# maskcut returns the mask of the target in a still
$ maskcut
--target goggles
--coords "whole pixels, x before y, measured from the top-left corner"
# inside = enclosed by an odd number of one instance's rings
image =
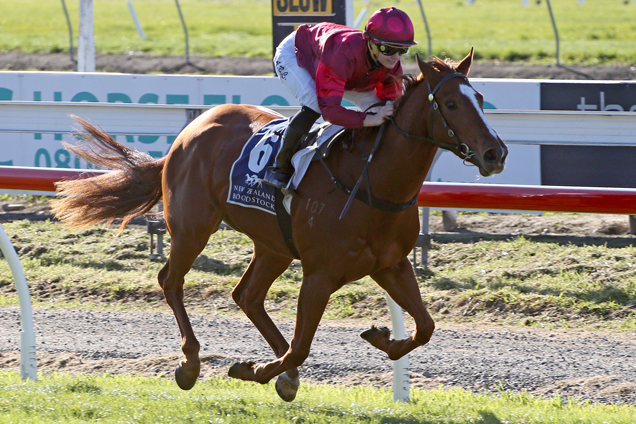
[[[397,53],[401,56],[408,52],[408,47],[393,46],[391,45],[380,43],[375,43],[378,48],[379,52],[387,56],[392,56]]]

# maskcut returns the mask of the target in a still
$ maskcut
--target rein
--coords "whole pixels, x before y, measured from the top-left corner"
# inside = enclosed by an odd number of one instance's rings
[[[324,161],[321,155],[319,159],[329,175],[336,188],[338,188],[350,195],[339,218],[341,220],[344,218],[354,198],[359,200],[374,208],[389,212],[401,212],[409,208],[415,204],[417,200],[417,195],[408,202],[400,203],[394,203],[380,199],[371,194],[368,178],[367,169],[376,151],[379,147],[387,125],[384,122],[380,127],[373,146],[372,150],[367,158],[360,176],[353,188],[350,188],[336,178]],[[358,190],[363,179],[365,179],[368,191]],[[364,161],[364,152],[362,152],[363,158]]]

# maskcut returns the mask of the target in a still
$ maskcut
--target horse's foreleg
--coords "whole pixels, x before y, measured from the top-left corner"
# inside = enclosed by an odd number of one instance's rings
[[[300,366],[308,357],[312,340],[327,304],[330,296],[337,288],[324,279],[317,276],[305,276],[299,295],[296,325],[290,347],[283,356],[272,362],[257,365],[247,362],[233,364],[234,377],[244,380],[255,381],[263,384],[268,382],[274,377],[282,373]]]
[[[289,345],[264,308],[264,301],[268,291],[275,279],[285,271],[291,262],[291,258],[279,255],[258,243],[255,243],[253,257],[248,268],[233,291],[232,296],[235,301],[253,323],[269,344],[277,358],[282,357],[289,348]],[[292,368],[279,376],[276,386],[279,394],[283,399],[290,401],[294,399],[299,385],[298,368]],[[240,368],[235,367],[230,370],[230,376],[240,378]]]
[[[423,303],[412,266],[408,259],[404,258],[395,266],[370,275],[389,295],[396,303],[412,316],[416,324],[416,328],[412,336],[403,340],[396,340],[390,339],[390,330],[373,328],[365,332],[361,336],[377,348],[387,353],[390,359],[397,360],[417,347],[425,344],[430,340],[435,327],[434,322]]]

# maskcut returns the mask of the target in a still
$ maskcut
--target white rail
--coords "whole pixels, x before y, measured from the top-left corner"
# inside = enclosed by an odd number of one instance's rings
[[[75,115],[91,121],[113,135],[176,136],[193,117],[214,106],[212,105],[176,105],[121,103],[83,102],[51,102],[29,101],[0,101],[0,132],[13,133],[53,133],[57,134],[70,133],[77,124],[69,115]],[[289,117],[297,111],[298,107],[282,107],[274,106],[268,108]]]
[[[37,366],[35,336],[31,300],[24,272],[16,252],[4,229],[0,225],[0,249],[7,260],[13,276],[18,296],[21,312],[21,321],[22,325],[21,340],[21,360],[20,365],[22,380],[28,379],[37,380]]]
[[[407,402],[410,398],[409,361],[408,353],[401,358],[393,361],[393,389],[394,401],[402,401]],[[393,337],[396,341],[406,338],[404,324],[402,308],[385,292],[385,296],[389,309],[392,323]]]
[[[14,101],[0,101],[0,132],[19,133],[69,133],[75,123],[69,116],[73,114],[92,121],[103,128],[111,135],[130,135],[173,136],[178,134],[193,117],[214,105],[170,105],[118,103]],[[485,110],[488,122],[508,144],[576,145],[619,146],[636,146],[636,112],[568,111]],[[299,109],[294,106],[268,106],[268,108],[285,116],[290,116]]]
[[[586,111],[533,111],[511,110],[486,110],[487,118],[489,123],[507,143],[518,144],[612,146],[636,146],[636,112]]]

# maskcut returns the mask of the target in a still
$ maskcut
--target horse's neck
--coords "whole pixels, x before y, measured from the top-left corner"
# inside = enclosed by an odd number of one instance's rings
[[[377,165],[373,173],[374,181],[371,186],[375,196],[394,202],[402,202],[410,200],[419,192],[434,159],[437,147],[428,142],[403,136],[396,129],[393,124],[388,123],[380,150],[377,157],[374,161]],[[395,116],[396,124],[407,133],[414,135],[428,137],[429,110],[428,103],[422,101],[423,96],[413,93],[406,101]]]

